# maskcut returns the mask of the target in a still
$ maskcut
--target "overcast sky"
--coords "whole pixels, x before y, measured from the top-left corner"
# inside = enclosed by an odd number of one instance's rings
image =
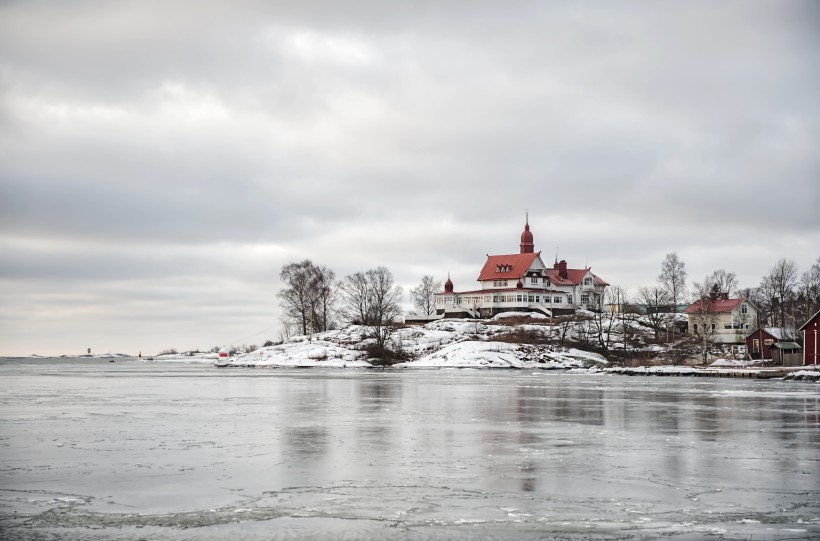
[[[487,253],[516,253],[527,210],[537,249],[551,263],[556,253],[572,267],[588,266],[611,283],[633,289],[655,283],[665,253],[677,251],[694,281],[718,267],[737,273],[741,286],[755,286],[779,258],[792,258],[804,272],[820,254],[820,3],[811,1],[668,2],[294,1],[32,1],[0,3],[0,354],[77,354],[85,350],[151,354],[165,348],[190,349],[225,344],[260,343],[279,336],[278,275],[283,264],[307,258],[345,275],[384,264],[407,290],[428,273],[443,281],[450,272],[457,290],[473,288]]]

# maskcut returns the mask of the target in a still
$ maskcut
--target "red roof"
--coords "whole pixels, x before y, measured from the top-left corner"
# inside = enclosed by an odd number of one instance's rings
[[[540,253],[519,253],[517,254],[488,256],[487,260],[478,278],[479,281],[492,280],[516,280],[525,274],[527,270],[531,267],[536,257],[538,257]],[[502,272],[498,269],[501,267],[510,269]]]
[[[495,280],[516,280],[524,275],[530,268],[535,260],[540,254],[540,253],[523,253],[504,255],[497,255],[489,256],[478,277],[478,281]],[[561,278],[558,269],[548,269],[543,270],[554,285],[580,285],[590,269],[567,269],[567,278]],[[609,285],[605,280],[592,273],[596,285],[603,286]],[[498,270],[507,267],[506,271]]]
[[[710,301],[710,311],[717,313],[729,312],[748,299],[743,298],[727,299],[717,298],[716,300]],[[684,310],[684,313],[695,313],[699,312],[701,304],[700,298]]]
[[[561,278],[559,274],[559,269],[553,269],[547,269],[546,272],[551,282],[556,285],[562,285],[566,284],[577,285],[581,284],[589,269],[567,269],[567,278]],[[609,285],[607,282],[593,273],[591,273],[594,279],[595,285],[605,286]]]

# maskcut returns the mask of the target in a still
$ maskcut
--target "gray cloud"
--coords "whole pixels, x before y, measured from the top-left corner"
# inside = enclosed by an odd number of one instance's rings
[[[589,264],[610,282],[635,287],[653,282],[665,252],[679,251],[695,279],[719,266],[736,271],[743,285],[754,285],[778,257],[792,257],[805,269],[820,255],[820,157],[820,60],[820,10],[814,2],[571,3],[526,2],[503,8],[492,2],[417,3],[246,2],[218,5],[174,1],[152,8],[141,2],[7,2],[0,6],[0,289],[8,314],[0,331],[3,353],[63,352],[104,336],[121,349],[205,346],[204,337],[235,336],[269,328],[277,313],[278,268],[305,256],[345,274],[384,264],[409,288],[424,274],[453,275],[458,287],[471,288],[486,253],[515,252],[524,210],[529,210],[538,248],[551,260],[556,250],[573,265]]]

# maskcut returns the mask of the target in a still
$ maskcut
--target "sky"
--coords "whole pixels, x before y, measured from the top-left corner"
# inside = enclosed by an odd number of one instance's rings
[[[416,1],[41,1],[0,2],[0,355],[144,352],[260,343],[280,337],[279,273],[283,265],[308,258],[342,276],[385,265],[407,292],[425,275],[454,280],[456,290],[473,288],[487,254],[516,253],[527,212],[537,249],[550,264],[556,256],[632,291],[655,284],[665,254],[677,251],[692,282],[721,267],[737,274],[741,287],[754,287],[780,257],[793,259],[803,273],[820,257],[820,5],[811,1],[564,2]]]

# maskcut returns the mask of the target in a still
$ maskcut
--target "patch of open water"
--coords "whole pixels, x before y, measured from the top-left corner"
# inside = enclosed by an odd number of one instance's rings
[[[639,378],[532,371],[221,370],[199,364],[80,360],[0,361],[0,539],[361,539],[648,539],[662,536],[674,539],[810,539],[820,537],[820,386],[797,382],[678,378]]]

